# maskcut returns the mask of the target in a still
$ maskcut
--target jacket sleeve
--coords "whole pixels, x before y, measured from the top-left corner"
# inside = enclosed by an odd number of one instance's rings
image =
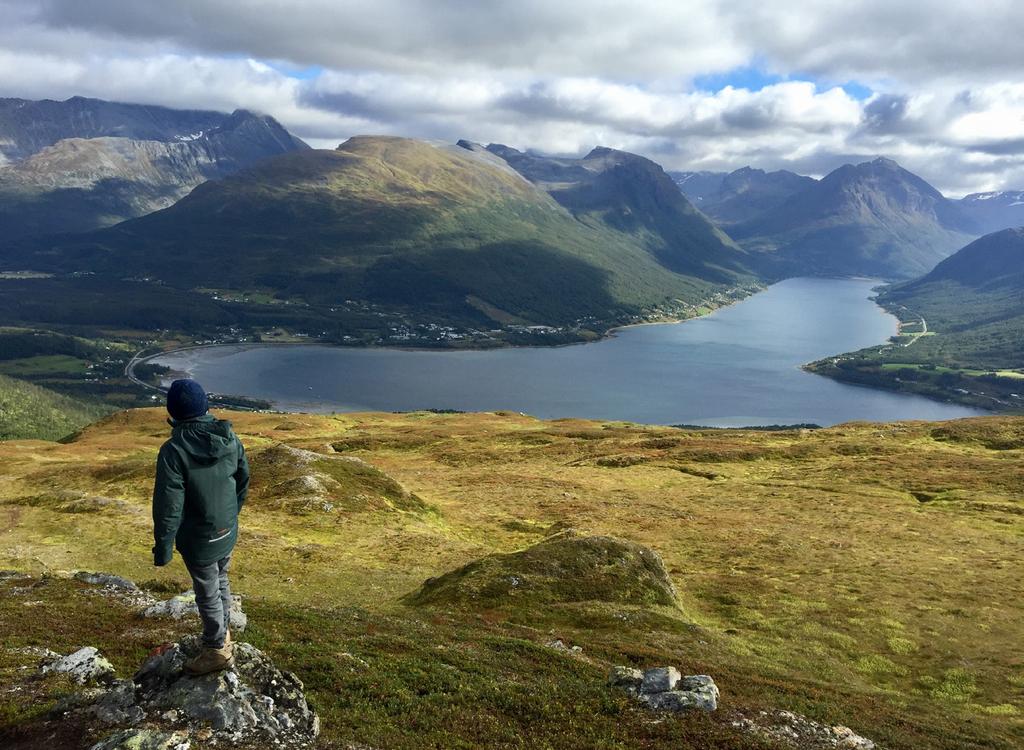
[[[238,465],[234,475],[237,496],[238,510],[240,511],[246,499],[248,491],[250,479],[250,474],[248,461],[244,447],[236,435],[236,440],[238,447]]]
[[[182,520],[185,492],[185,483],[179,456],[168,444],[161,448],[158,456],[152,506],[155,544],[153,548],[154,564],[160,566],[166,565],[172,558],[175,538]]]

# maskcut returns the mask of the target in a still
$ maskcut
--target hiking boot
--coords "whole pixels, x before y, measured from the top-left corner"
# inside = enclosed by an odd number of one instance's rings
[[[187,674],[195,676],[202,675],[230,668],[233,664],[233,647],[227,644],[219,649],[204,646],[196,656],[186,661],[183,668]]]

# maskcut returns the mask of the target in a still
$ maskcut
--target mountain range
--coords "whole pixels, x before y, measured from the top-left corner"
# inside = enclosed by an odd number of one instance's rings
[[[888,158],[844,166],[817,180],[790,172],[744,168],[731,173],[669,173],[642,156],[599,146],[580,159],[544,156],[499,144],[440,144],[395,137],[355,136],[335,150],[311,150],[272,119],[240,110],[228,115],[72,98],[64,102],[0,99],[0,271],[25,269],[58,275],[50,280],[6,280],[0,302],[5,317],[22,322],[122,324],[162,319],[168,327],[287,324],[307,330],[335,330],[343,340],[372,341],[405,325],[452,324],[469,329],[544,326],[587,332],[658,316],[688,315],[731,290],[793,275],[869,275],[899,280],[921,276],[988,228],[1021,219],[1022,193],[984,193],[953,201]],[[347,338],[354,319],[366,335]]]
[[[1009,190],[969,194],[960,200],[959,204],[977,225],[978,230],[989,233],[1012,227],[1024,226],[1024,191]]]
[[[761,216],[780,205],[788,198],[816,184],[817,180],[785,170],[769,172],[747,166],[729,173],[713,172],[673,172],[671,176],[681,191],[701,210],[721,226],[726,227]]]
[[[108,102],[77,97],[62,102],[0,99],[0,232],[6,239],[91,230],[168,207],[204,181],[229,175],[266,157],[309,147],[270,117],[239,110],[230,114]]]
[[[676,172],[671,175],[683,193],[749,251],[766,253],[768,274],[791,275],[797,274],[870,275],[899,279],[918,277],[967,242],[985,233],[1024,224],[1024,193],[1016,191],[971,194],[959,200],[946,199],[938,190],[889,159],[880,158],[866,163],[844,165],[818,181],[783,170],[771,172],[746,167],[732,172]]]
[[[690,205],[659,167],[642,158],[602,149],[582,161],[586,178],[547,193],[490,151],[393,137],[355,137],[333,150],[301,150],[264,160],[232,176],[202,184],[172,207],[93,233],[22,244],[21,262],[25,266],[58,273],[87,272],[121,278],[128,268],[133,274],[181,291],[208,288],[267,293],[288,300],[327,308],[344,304],[379,305],[406,311],[413,319],[488,326],[507,324],[564,326],[591,318],[605,327],[636,315],[695,306],[719,290],[754,278],[741,264],[746,254]]]

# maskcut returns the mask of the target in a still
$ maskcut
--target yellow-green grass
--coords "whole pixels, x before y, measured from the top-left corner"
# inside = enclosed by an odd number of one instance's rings
[[[913,369],[918,370],[922,369],[930,371],[957,373],[970,376],[995,375],[1000,377],[1024,379],[1024,372],[1006,369],[990,370],[955,368],[938,365],[927,365],[907,363],[894,363],[889,362],[881,364],[881,369],[886,370]]]
[[[68,355],[40,355],[13,360],[0,361],[0,373],[15,377],[31,377],[61,375],[79,375],[85,373],[88,369],[89,362],[85,360]]]
[[[0,441],[21,438],[35,438],[47,440],[57,440],[109,413],[114,409],[95,402],[80,401],[32,383],[9,377],[0,372]],[[5,478],[0,471],[0,479]]]
[[[332,416],[239,413],[231,416],[253,460],[254,501],[244,514],[234,580],[254,616],[252,638],[309,683],[331,742],[363,741],[396,747],[517,745],[508,733],[532,725],[548,747],[631,746],[616,724],[635,730],[644,723],[600,689],[601,674],[612,663],[667,664],[714,675],[724,693],[721,717],[700,728],[714,738],[732,709],[786,708],[852,727],[890,748],[1013,748],[1024,742],[1024,586],[1020,574],[1024,541],[1024,419],[992,417],[948,423],[850,424],[812,432],[699,431],[574,420],[543,421],[513,414],[351,414]],[[152,460],[167,431],[159,409],[119,413],[88,429],[71,444],[0,443],[0,566],[28,571],[101,569],[141,580],[186,585],[180,562],[159,571],[151,567],[148,508]],[[680,595],[679,608],[615,606],[446,608],[409,606],[402,601],[424,581],[487,554],[520,550],[567,526],[649,545],[661,555]],[[339,502],[329,511],[311,512],[261,500],[281,477],[261,468],[261,452],[281,442],[312,451],[361,457],[423,503]],[[667,722],[669,734],[645,735],[644,747],[693,747],[694,718]],[[585,660],[554,657],[540,645],[555,636],[584,647]],[[377,682],[344,666],[345,651],[384,668]],[[608,732],[601,742],[582,721],[580,710]],[[398,717],[402,712],[416,716],[418,733]],[[735,737],[702,745],[728,748]],[[513,684],[504,701],[495,685]],[[124,502],[88,502],[95,495]]]

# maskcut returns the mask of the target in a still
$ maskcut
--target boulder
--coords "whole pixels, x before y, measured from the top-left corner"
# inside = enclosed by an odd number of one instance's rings
[[[199,613],[194,592],[189,590],[168,600],[151,605],[142,612],[142,617],[169,617],[179,621],[185,617],[199,617]],[[232,602],[229,614],[230,627],[233,633],[243,633],[247,625],[247,615],[242,611],[241,597],[232,594]]]
[[[632,694],[638,694],[640,690],[643,680],[643,672],[638,669],[621,666],[613,666],[610,671],[607,683],[610,687],[623,689]]]
[[[84,685],[90,682],[108,682],[114,677],[115,671],[110,662],[100,655],[95,647],[88,646],[43,665],[41,669],[41,674],[65,674],[79,684]]]
[[[681,677],[680,671],[673,667],[660,667],[649,669],[643,672],[641,688],[641,692],[645,694],[651,694],[664,692],[674,690]]]
[[[113,680],[103,687],[80,690],[66,697],[54,711],[59,718],[71,714],[116,728],[115,732],[93,746],[92,750],[181,750],[197,740],[202,746],[308,748],[319,733],[319,718],[306,702],[303,685],[293,674],[277,669],[267,656],[249,644],[235,642],[235,665],[228,670],[195,677],[183,673],[184,662],[202,649],[199,636],[192,636],[177,644],[167,644],[155,650],[132,679]]]
[[[676,712],[699,710],[710,712],[717,710],[719,691],[712,678],[707,675],[691,675],[683,677],[677,669],[671,666],[653,668],[643,671],[621,666],[611,668],[607,683],[611,687],[623,690],[649,708],[654,710]]]
[[[651,709],[677,712],[695,709],[709,712],[716,711],[719,694],[719,690],[710,676],[704,675],[695,675],[685,677],[678,681],[674,689],[666,691],[647,694],[642,693],[641,698]]]

